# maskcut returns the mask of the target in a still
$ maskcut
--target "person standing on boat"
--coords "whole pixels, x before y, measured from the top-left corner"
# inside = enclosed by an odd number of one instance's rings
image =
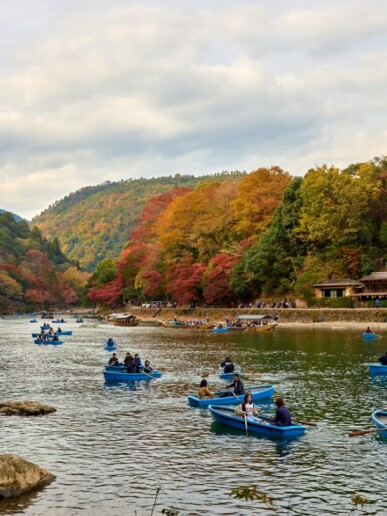
[[[206,379],[202,379],[200,385],[198,392],[198,397],[201,399],[206,399],[211,398],[215,395],[214,394],[208,387],[208,383]]]
[[[229,389],[231,388],[234,394],[238,396],[240,395],[244,395],[245,394],[244,389],[244,385],[240,378],[239,374],[238,373],[234,373],[234,382],[227,386],[228,390]]]
[[[291,426],[292,424],[291,419],[291,415],[288,409],[285,405],[285,401],[282,397],[278,397],[275,402],[277,407],[277,409],[275,417],[275,424],[279,426]]]
[[[384,356],[381,357],[377,360],[382,364],[380,365],[387,366],[387,351]]]
[[[235,368],[234,364],[230,357],[227,357],[220,365],[220,367],[223,367],[224,373],[233,373]]]
[[[258,414],[258,410],[252,401],[252,397],[251,393],[247,393],[244,398],[244,402],[237,407],[235,411],[236,415],[244,417],[246,415],[247,417],[250,416],[258,417],[259,413]]]
[[[114,366],[119,365],[119,361],[117,357],[116,353],[113,353],[111,358],[109,360],[108,365],[110,365]]]

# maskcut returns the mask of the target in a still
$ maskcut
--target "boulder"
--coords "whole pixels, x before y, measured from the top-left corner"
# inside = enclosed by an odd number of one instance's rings
[[[0,498],[6,498],[15,497],[37,488],[45,485],[55,479],[55,476],[46,470],[13,454],[0,454]]]
[[[11,415],[40,415],[47,414],[52,412],[56,412],[55,408],[48,405],[45,405],[38,402],[28,401],[16,401],[14,402],[0,402],[0,414]]]

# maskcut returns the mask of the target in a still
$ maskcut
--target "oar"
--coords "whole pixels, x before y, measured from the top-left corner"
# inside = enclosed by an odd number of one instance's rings
[[[350,437],[354,437],[368,434],[385,431],[387,430],[387,426],[386,428],[377,429],[373,429],[358,431],[352,432],[347,435]]]
[[[295,423],[301,424],[306,426],[310,426],[317,427],[317,423],[304,421],[292,421]]]

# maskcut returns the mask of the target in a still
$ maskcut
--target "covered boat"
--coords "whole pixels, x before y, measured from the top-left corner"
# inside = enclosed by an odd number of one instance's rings
[[[375,425],[378,430],[382,430],[383,431],[379,432],[383,437],[387,437],[387,411],[383,410],[377,410],[372,413],[372,419]]]
[[[206,408],[210,405],[234,405],[244,402],[244,395],[237,396],[231,395],[224,397],[202,398],[192,395],[188,397],[188,403],[192,406],[202,408]],[[264,399],[271,398],[274,392],[274,385],[261,385],[259,386],[254,386],[244,389],[248,392],[251,393],[253,402]],[[216,394],[222,392],[226,393],[228,391],[220,391]]]
[[[260,332],[269,331],[273,329],[277,324],[273,317],[269,315],[242,315],[238,317],[238,322],[244,326],[244,330],[248,332]]]
[[[372,332],[370,333],[364,332],[363,335],[363,339],[368,340],[374,340],[376,338],[377,334]]]
[[[234,364],[234,371],[230,372],[224,372],[224,368],[220,367],[218,372],[219,376],[220,379],[227,380],[233,380],[234,374],[236,374],[236,373],[240,375],[242,374],[242,369],[238,364]]]
[[[231,428],[246,432],[245,420],[247,423],[247,430],[249,434],[252,434],[277,439],[291,439],[299,437],[305,433],[306,427],[300,424],[294,424],[290,426],[278,426],[274,424],[274,420],[269,417],[261,416],[258,418],[254,418],[249,416],[246,420],[242,417],[236,415],[234,409],[229,407],[217,406],[210,405],[209,407],[212,417],[215,422],[219,423]]]
[[[104,375],[106,381],[126,381],[130,382],[135,381],[150,380],[155,378],[159,378],[162,376],[161,372],[155,371],[151,373],[129,373],[120,371],[110,370],[112,369],[106,370],[105,368]]]
[[[384,374],[387,375],[387,365],[377,364],[369,364],[369,368],[370,374],[377,375],[381,374],[384,375]]]

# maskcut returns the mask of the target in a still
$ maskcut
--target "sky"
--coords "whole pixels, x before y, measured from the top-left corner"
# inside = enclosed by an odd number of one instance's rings
[[[141,0],[0,0],[0,207],[30,219],[58,200],[82,187],[122,179],[180,174],[203,175],[228,170],[252,171],[260,167],[278,165],[292,174],[302,176],[312,167],[324,164],[340,167],[387,154],[387,8],[385,0],[290,0],[286,1],[262,0],[248,1],[212,0]]]

